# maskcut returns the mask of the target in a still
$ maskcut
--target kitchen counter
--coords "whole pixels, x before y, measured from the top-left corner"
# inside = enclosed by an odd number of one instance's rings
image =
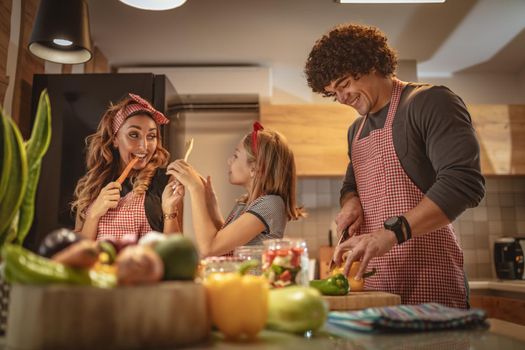
[[[494,319],[490,323],[490,329],[443,331],[401,334],[379,334],[373,335],[354,332],[345,332],[326,325],[325,330],[337,334],[338,336],[331,336],[326,333],[309,339],[302,337],[283,333],[268,331],[263,331],[255,343],[235,343],[223,341],[219,335],[215,335],[210,344],[193,347],[190,349],[216,349],[220,350],[239,349],[299,349],[303,350],[316,349],[383,349],[387,350],[406,349],[470,349],[483,350],[504,349],[508,350],[525,348],[525,327]]]
[[[496,279],[492,280],[473,280],[469,281],[469,286],[472,291],[479,290],[489,290],[500,291],[521,293],[525,293],[525,280],[501,280]]]
[[[495,349],[516,350],[525,348],[525,327],[496,319],[489,319],[490,329],[440,331],[399,334],[377,334],[373,335],[355,332],[342,331],[329,325],[325,326],[321,334],[308,338],[285,333],[264,330],[255,342],[226,342],[219,333],[214,332],[210,342],[189,347],[187,349],[215,349],[219,350],[266,349],[308,350],[312,349],[383,349],[387,350],[406,349],[462,349],[491,350]],[[8,350],[5,346],[5,338],[0,337],[0,350]]]

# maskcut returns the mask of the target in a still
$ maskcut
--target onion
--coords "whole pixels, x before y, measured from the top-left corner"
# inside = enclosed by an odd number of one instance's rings
[[[118,283],[122,285],[130,285],[154,283],[161,280],[164,273],[164,267],[161,259],[153,249],[147,246],[132,245],[123,249],[117,257],[116,262]]]

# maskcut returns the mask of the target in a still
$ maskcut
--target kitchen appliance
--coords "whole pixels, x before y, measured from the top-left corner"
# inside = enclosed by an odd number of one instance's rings
[[[34,118],[40,93],[43,89],[47,89],[50,98],[52,119],[52,137],[50,146],[43,160],[36,201],[35,220],[24,245],[34,251],[45,235],[55,229],[62,227],[74,228],[75,215],[70,211],[74,190],[79,178],[85,174],[85,138],[96,131],[99,122],[104,112],[111,103],[115,103],[130,93],[135,93],[150,101],[155,108],[162,112],[170,119],[170,123],[161,127],[164,146],[171,152],[171,159],[182,158],[184,150],[184,113],[180,107],[180,99],[171,83],[165,76],[148,73],[134,73],[130,74],[42,74],[34,75],[33,82],[31,114]]]
[[[499,279],[525,279],[524,270],[525,237],[503,237],[496,240],[494,244],[494,259],[496,274]]]

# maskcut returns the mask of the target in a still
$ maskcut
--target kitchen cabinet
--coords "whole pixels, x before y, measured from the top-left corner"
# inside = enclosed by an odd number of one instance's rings
[[[278,131],[285,135],[289,142],[294,153],[298,176],[344,176],[348,162],[347,151],[347,131],[349,126],[358,116],[353,108],[337,104],[272,105],[268,104],[261,104],[261,121],[264,126]]]
[[[471,114],[474,126],[478,135],[481,151],[481,162],[482,172],[486,175],[521,175],[525,174],[525,105],[483,105],[469,105],[468,108]]]
[[[348,128],[358,116],[353,108],[335,103],[333,104],[311,104],[283,105],[261,104],[261,121],[264,126],[281,132],[286,136],[294,152],[295,156],[298,176],[344,176],[348,162],[347,151],[347,132]],[[481,152],[481,167],[484,175],[525,175],[525,105],[486,105],[480,104],[468,106],[480,142]]]
[[[520,298],[504,296],[492,295],[472,294],[470,298],[471,307],[484,309],[487,313],[487,317],[500,319],[506,321],[518,324],[525,325],[525,294]]]

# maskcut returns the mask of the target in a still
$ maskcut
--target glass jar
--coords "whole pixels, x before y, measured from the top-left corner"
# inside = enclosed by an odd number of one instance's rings
[[[205,278],[209,275],[213,273],[220,273],[237,272],[243,260],[237,257],[225,256],[227,257],[209,257],[201,260],[199,268],[199,274],[201,278]]]
[[[242,260],[242,261],[251,260],[256,260],[259,262],[259,266],[257,268],[251,269],[246,273],[256,275],[262,275],[263,271],[262,270],[262,257],[265,247],[262,245],[248,245],[244,246],[236,247],[233,253],[233,256]]]
[[[305,241],[301,239],[278,239],[274,240],[268,240],[264,242],[264,252],[262,256],[262,267],[264,274],[269,281],[271,287],[284,287],[292,285],[301,285],[308,286],[309,282],[308,277],[308,269],[309,263],[307,247]]]

